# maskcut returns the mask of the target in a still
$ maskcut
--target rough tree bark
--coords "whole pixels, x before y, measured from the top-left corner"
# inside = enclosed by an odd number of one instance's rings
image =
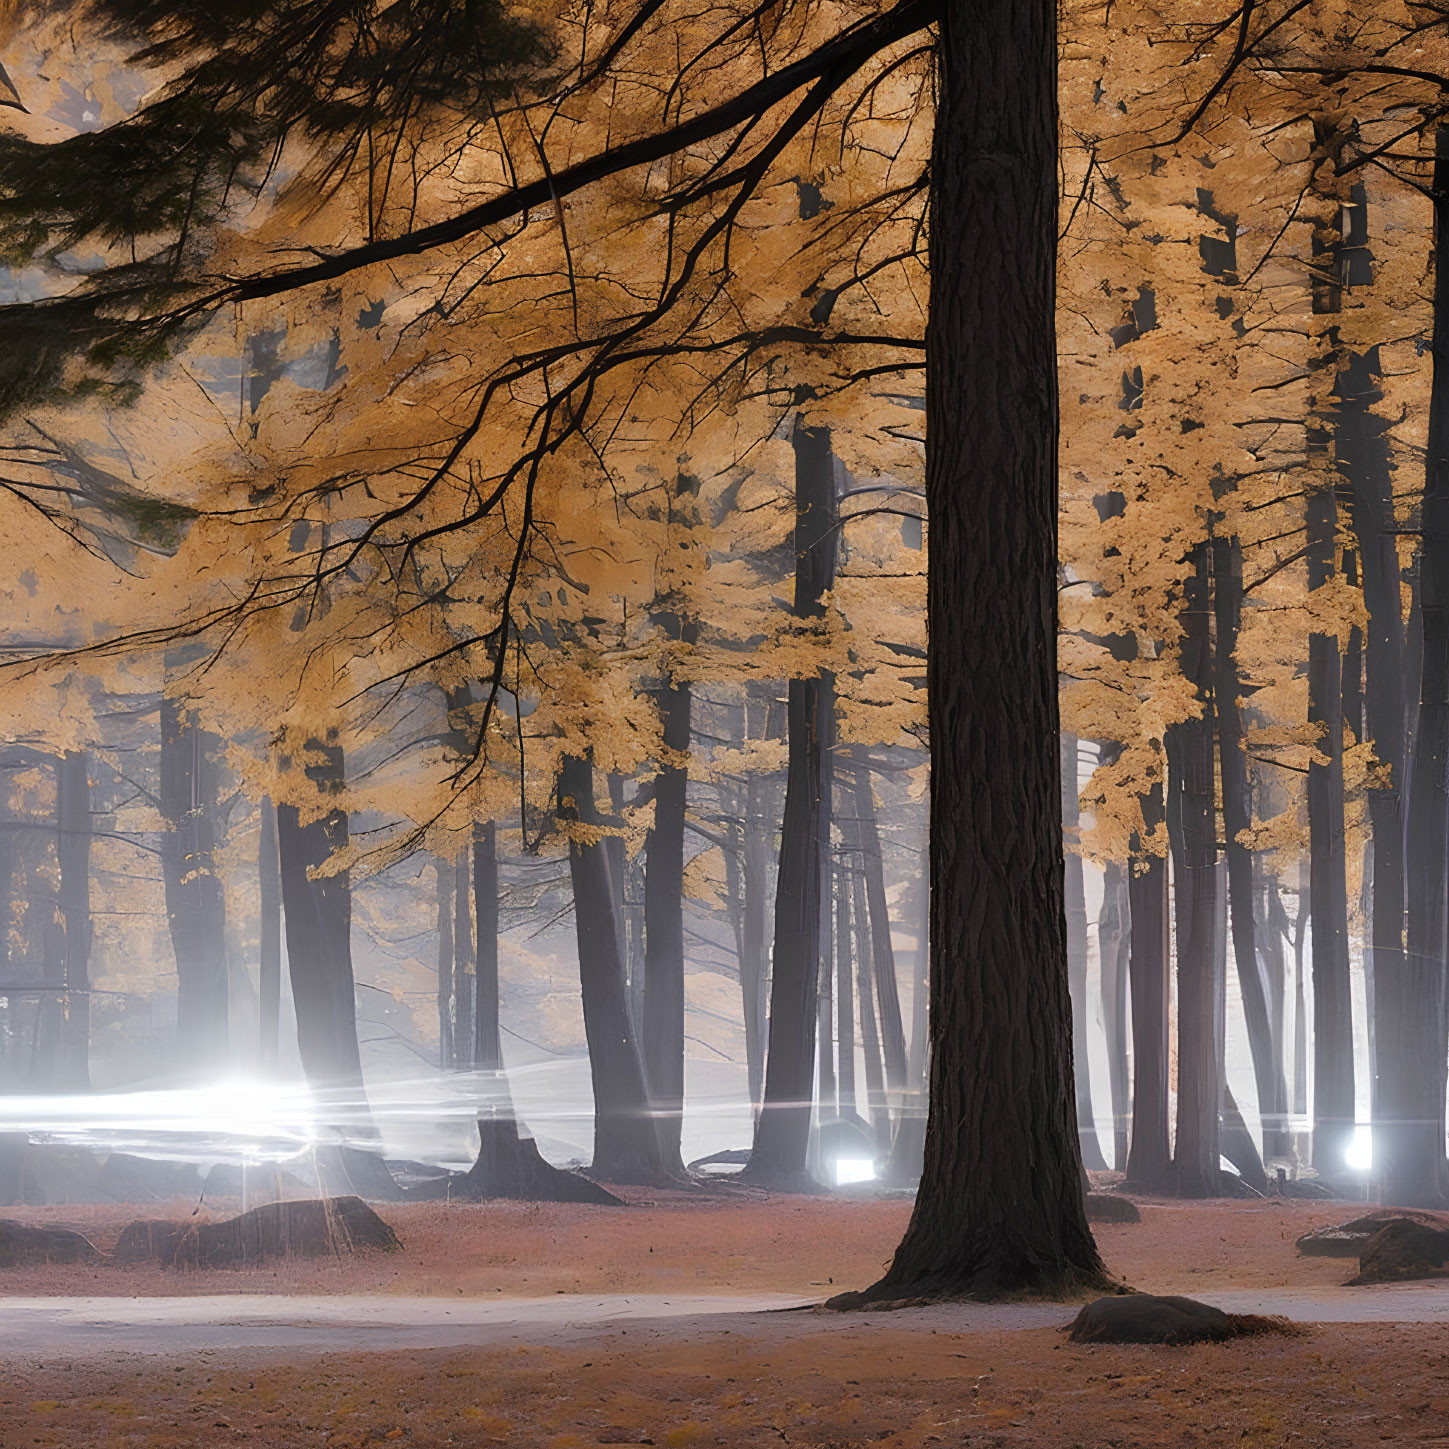
[[[629,1012],[625,972],[613,916],[615,899],[604,842],[570,839],[569,853],[583,1009],[595,1108],[593,1175],[616,1182],[659,1182],[668,1175],[651,1111],[642,1063]],[[594,771],[590,760],[567,755],[562,762],[558,784],[560,819],[597,830],[600,822],[594,796]]]
[[[789,680],[787,708],[788,760],[777,886],[764,1097],[746,1178],[781,1186],[808,1186],[807,1160],[815,1068],[816,995],[820,947],[822,842],[829,839],[830,740],[833,720],[833,677],[823,674]],[[794,432],[796,488],[794,614],[802,622],[818,619],[824,614],[823,597],[833,584],[837,543],[834,469],[828,429],[808,427],[797,417]]]
[[[923,1174],[911,1219],[888,1273],[865,1297],[1069,1292],[1106,1282],[1086,1219],[1072,1087],[1071,1021],[1065,942],[1057,700],[1057,416],[1054,291],[1057,226],[1056,6],[1053,0],[985,0],[943,7],[938,46],[940,74],[931,175],[931,235],[931,315],[927,334],[928,708],[931,749],[931,1094]]]

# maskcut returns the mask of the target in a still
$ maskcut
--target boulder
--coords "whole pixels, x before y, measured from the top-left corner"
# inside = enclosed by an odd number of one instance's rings
[[[165,1202],[177,1198],[196,1199],[202,1188],[201,1174],[194,1163],[163,1159],[153,1159],[114,1151],[104,1161],[97,1180],[98,1190],[110,1200],[119,1203]]]
[[[1086,1215],[1089,1222],[1110,1223],[1136,1223],[1141,1221],[1140,1210],[1129,1199],[1109,1193],[1089,1192],[1085,1197]]]
[[[1356,1258],[1360,1257],[1369,1240],[1391,1221],[1412,1221],[1449,1232],[1449,1215],[1422,1211],[1386,1208],[1341,1224],[1316,1229],[1299,1237],[1296,1241],[1297,1251],[1306,1256]]]
[[[21,1186],[20,1201],[27,1205],[100,1204],[110,1200],[100,1187],[102,1159],[87,1148],[59,1143],[30,1143],[24,1148],[21,1164]]]
[[[1219,1341],[1255,1333],[1291,1333],[1297,1331],[1284,1320],[1259,1316],[1228,1314],[1214,1306],[1184,1297],[1130,1293],[1096,1300],[1083,1308],[1069,1328],[1070,1340],[1081,1343],[1141,1343],[1171,1345]]]
[[[46,1263],[67,1263],[92,1260],[100,1256],[93,1244],[79,1232],[59,1227],[29,1225],[10,1220],[0,1219],[0,1268]]]
[[[1349,1281],[1352,1286],[1445,1276],[1444,1265],[1449,1255],[1449,1231],[1402,1216],[1382,1224],[1361,1249],[1359,1273]]]
[[[240,1164],[227,1162],[215,1164],[206,1175],[202,1191],[205,1199],[228,1198],[245,1198],[247,1204],[258,1205],[278,1201],[313,1197],[316,1193],[293,1174],[274,1162],[257,1163],[243,1168]]]
[[[371,1247],[393,1252],[402,1246],[392,1229],[357,1196],[272,1202],[230,1219],[204,1223],[180,1223],[141,1219],[125,1228],[113,1254],[118,1261],[158,1261],[171,1267],[238,1267],[283,1257],[333,1256]]]

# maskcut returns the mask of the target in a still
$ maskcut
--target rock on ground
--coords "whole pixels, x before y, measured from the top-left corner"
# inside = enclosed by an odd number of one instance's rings
[[[27,1225],[12,1220],[0,1219],[0,1268],[46,1263],[70,1263],[95,1259],[100,1256],[93,1244],[79,1232],[59,1227]]]
[[[1443,1276],[1445,1260],[1449,1257],[1449,1231],[1406,1216],[1400,1216],[1382,1224],[1363,1246],[1360,1256],[1360,1271],[1349,1284],[1362,1285]]]
[[[1369,1240],[1390,1222],[1407,1221],[1423,1224],[1432,1228],[1449,1231],[1449,1214],[1391,1208],[1385,1208],[1341,1224],[1319,1228],[1302,1235],[1296,1241],[1297,1251],[1306,1256],[1353,1258],[1360,1257]]]
[[[1098,1299],[1083,1308],[1068,1329],[1070,1340],[1079,1343],[1146,1343],[1170,1345],[1220,1341],[1256,1333],[1294,1331],[1285,1321],[1257,1316],[1229,1314],[1209,1304],[1176,1295],[1126,1294]]]
[[[220,1222],[193,1224],[141,1219],[123,1229],[113,1256],[123,1262],[158,1261],[166,1265],[190,1267],[222,1267],[241,1266],[279,1257],[313,1257],[346,1254],[365,1248],[396,1250],[402,1246],[393,1230],[357,1196],[279,1201]]]
[[[1085,1196],[1086,1214],[1089,1222],[1137,1223],[1141,1221],[1140,1210],[1129,1199],[1113,1194],[1098,1192],[1090,1192]]]

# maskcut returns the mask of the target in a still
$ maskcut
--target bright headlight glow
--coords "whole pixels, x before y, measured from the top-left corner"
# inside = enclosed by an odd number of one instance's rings
[[[873,1180],[876,1176],[874,1160],[865,1158],[842,1158],[835,1158],[834,1165],[835,1181],[838,1186]]]
[[[228,1140],[237,1145],[305,1146],[317,1140],[316,1115],[312,1096],[304,1085],[237,1080],[187,1088],[52,1096],[0,1096],[0,1130],[52,1135],[82,1142],[115,1138],[144,1140],[157,1133]]]
[[[1372,1130],[1369,1125],[1359,1123],[1355,1128],[1344,1155],[1346,1165],[1353,1171],[1369,1171],[1372,1166]]]

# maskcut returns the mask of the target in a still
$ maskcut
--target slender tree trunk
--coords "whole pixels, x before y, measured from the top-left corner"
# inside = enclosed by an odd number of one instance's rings
[[[747,1174],[751,1180],[789,1185],[805,1183],[814,1079],[816,999],[820,951],[821,846],[829,840],[833,676],[823,674],[789,681],[787,778],[777,885],[764,1099]],[[828,429],[807,427],[797,418],[794,433],[796,472],[796,573],[794,614],[803,621],[823,616],[823,597],[833,584],[837,543],[834,470]]]
[[[841,1113],[852,1114],[859,1112],[855,1070],[856,1031],[854,1007],[854,974],[846,875],[843,862],[837,862],[833,874],[835,956],[838,963],[839,992],[837,998],[836,1034],[838,1057],[838,1096]]]
[[[453,979],[455,959],[454,937],[455,915],[454,901],[455,873],[451,862],[438,855],[435,859],[436,887],[437,953],[436,992],[438,1023],[438,1065],[445,1071],[454,1063]]]
[[[931,311],[926,343],[929,657],[927,665],[931,772],[931,1093],[923,1175],[907,1231],[874,1297],[1073,1291],[1105,1280],[1085,1215],[1071,1065],[1071,1020],[1064,926],[1057,689],[1057,407],[1054,291],[1058,229],[1055,0],[984,0],[973,7],[945,6],[938,44],[939,83],[931,177],[931,212],[950,221],[930,231]]]
[[[655,815],[647,840],[644,894],[644,974],[643,1029],[644,1059],[651,1100],[656,1112],[662,1151],[670,1170],[682,1176],[684,1169],[680,1153],[684,1105],[685,963],[683,900],[684,846],[691,725],[691,686],[687,680],[668,677],[657,693],[662,729],[661,766],[655,778]],[[676,607],[656,611],[655,620],[671,639],[692,645],[698,630],[675,603]]]
[[[1214,540],[1214,603],[1217,631],[1215,689],[1225,848],[1232,941],[1242,998],[1263,1132],[1265,1157],[1285,1157],[1289,1150],[1286,1126],[1287,1086],[1275,1051],[1268,992],[1256,939],[1253,855],[1241,839],[1252,823],[1251,798],[1240,706],[1241,682],[1237,653],[1243,595],[1241,551],[1237,540]]]
[[[259,1057],[264,1071],[275,1072],[279,1063],[281,1003],[281,891],[276,809],[270,797],[264,797],[261,803],[260,837],[258,863],[259,895]]]
[[[878,1152],[888,1152],[891,1135],[882,1044],[872,983],[873,959],[872,930],[858,858],[850,876],[851,908],[854,946],[852,954],[855,961],[867,1097],[867,1117],[874,1133]]]
[[[1143,853],[1146,842],[1134,839],[1134,859],[1129,880],[1130,930],[1129,959],[1133,1054],[1132,1127],[1127,1172],[1129,1182],[1144,1190],[1163,1191],[1168,1187],[1171,1175],[1168,1108],[1169,940],[1168,867],[1165,858]],[[1149,835],[1158,829],[1164,818],[1164,788],[1157,784],[1141,802],[1144,826]]]
[[[473,992],[474,977],[469,968],[474,966],[473,954],[474,930],[470,899],[472,874],[470,852],[463,849],[454,862],[454,919],[453,942],[454,949],[452,1039],[452,1067],[463,1070],[473,1065],[472,1031],[474,1016]]]
[[[1445,977],[1449,924],[1446,920],[1446,860],[1449,856],[1449,127],[1438,126],[1433,184],[1435,278],[1432,381],[1422,503],[1419,590],[1422,660],[1418,712],[1408,796],[1406,876],[1408,942],[1403,968],[1375,973],[1379,1012],[1379,1117],[1376,1166],[1383,1200],[1409,1206],[1437,1206],[1445,1200]]]
[[[1314,1007],[1313,1161],[1321,1175],[1340,1173],[1355,1117],[1352,1011],[1348,940],[1342,738],[1343,734],[1341,660],[1337,635],[1314,633],[1309,637],[1309,724],[1319,730],[1316,748],[1326,761],[1309,760],[1307,790],[1310,836],[1310,917]],[[1310,589],[1327,587],[1335,574],[1333,557],[1336,546],[1336,506],[1332,491],[1324,487],[1310,495],[1307,506],[1308,577]]]
[[[177,1028],[181,1059],[193,1070],[212,1072],[225,1069],[228,1059],[228,991],[223,890],[215,865],[218,794],[218,768],[212,752],[216,742],[204,732],[177,700],[164,696],[161,703],[161,807],[168,827],[160,840],[167,909],[177,971]]]
[[[476,939],[476,960],[474,994],[474,1066],[482,1072],[499,1073],[503,1072],[499,992],[499,883],[495,821],[474,824],[472,844],[472,869]]]
[[[1219,1086],[1217,1032],[1219,994],[1216,966],[1217,863],[1211,637],[1211,580],[1209,547],[1205,542],[1194,549],[1193,570],[1184,585],[1182,663],[1184,675],[1192,685],[1201,708],[1200,717],[1169,727],[1166,740],[1169,769],[1168,825],[1173,854],[1178,986],[1178,1084],[1174,1170],[1179,1194],[1190,1197],[1213,1196],[1219,1191]]]
[[[857,753],[850,764],[853,839],[858,848],[869,918],[875,988],[879,1006],[879,1024],[887,1089],[896,1095],[906,1090],[908,1081],[906,1046],[898,980],[884,876],[884,861],[869,763]]]
[[[1129,894],[1127,872],[1115,862],[1106,862],[1103,871],[1103,898],[1098,920],[1098,933],[1103,1015],[1106,1041],[1113,1120],[1113,1168],[1125,1173],[1128,1160],[1128,1126],[1130,1111],[1127,1004],[1128,1000]]]
[[[93,836],[88,773],[90,759],[85,751],[67,751],[57,764],[57,818],[58,830],[59,902],[64,931],[64,1009],[65,1015],[63,1081],[69,1090],[89,1091],[90,986],[89,967],[92,936],[90,877],[90,849]]]
[[[588,1046],[595,1110],[593,1175],[620,1182],[658,1182],[668,1175],[645,1086],[643,1067],[628,1008],[627,987],[613,915],[616,898],[609,876],[608,854],[602,842],[569,841],[569,854],[585,1029]],[[560,819],[598,828],[599,818],[594,798],[594,771],[590,761],[575,756],[564,757],[559,777]]]
[[[1060,746],[1062,815],[1067,844],[1064,861],[1066,938],[1073,1023],[1073,1059],[1078,1128],[1084,1165],[1089,1170],[1105,1170],[1106,1166],[1098,1138],[1091,1093],[1087,985],[1088,928],[1084,865],[1081,855],[1070,847],[1076,843],[1080,828],[1077,736],[1063,731]]]
[[[817,1009],[817,1036],[818,1104],[822,1118],[828,1113],[838,1115],[840,1107],[835,1061],[835,975],[840,956],[835,948],[832,880],[834,867],[821,889],[821,954]]]

